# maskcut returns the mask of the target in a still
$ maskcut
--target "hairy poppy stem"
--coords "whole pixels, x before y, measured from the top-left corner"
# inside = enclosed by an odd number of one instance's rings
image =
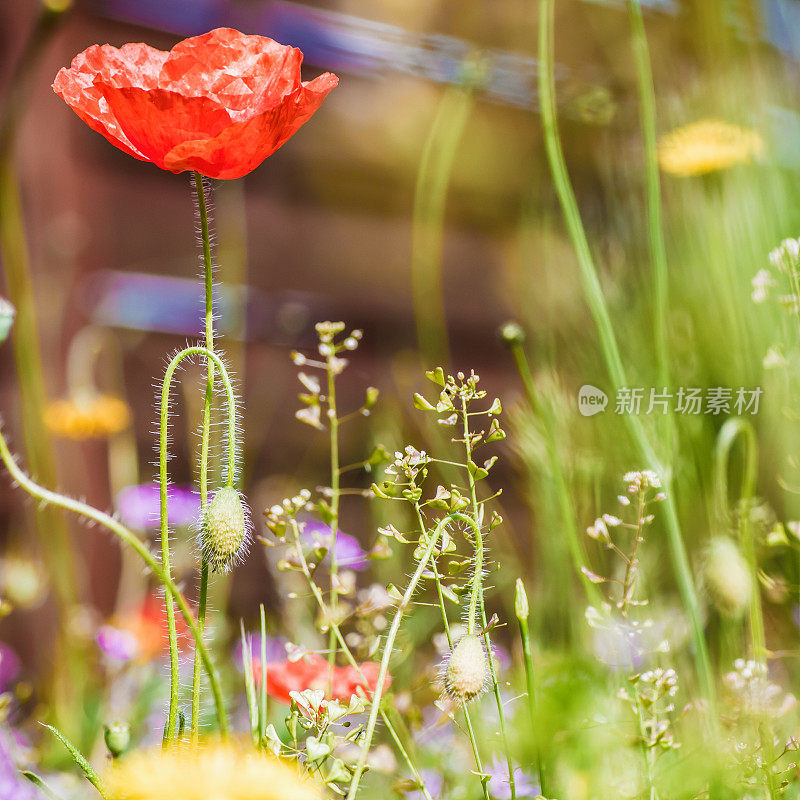
[[[218,365],[226,392],[228,405],[228,470],[232,473],[235,463],[236,406],[234,393],[227,372],[218,356],[211,351],[201,347],[189,347],[174,355],[167,368],[162,385],[160,416],[159,459],[160,503],[160,535],[163,572],[171,579],[168,519],[168,491],[167,454],[170,392],[173,375],[182,360],[195,355],[205,356],[209,363]],[[170,691],[168,713],[163,738],[165,744],[177,736],[177,710],[179,695],[179,669],[176,626],[173,599],[167,592],[165,598],[170,656]],[[198,613],[198,628],[202,637],[203,630]],[[196,656],[202,666],[201,656],[197,649]]]
[[[205,184],[201,174],[193,173],[202,244],[205,284],[205,345],[209,352],[214,353],[213,302],[213,268]],[[211,416],[214,388],[214,363],[210,358],[207,362],[207,380],[203,411],[199,483],[201,504],[201,511],[204,513],[208,504],[208,469]],[[201,688],[200,681],[200,662],[199,653],[195,652],[192,689],[191,732],[193,742],[197,740],[199,733],[199,715]],[[209,575],[209,565],[206,558],[202,555],[198,609],[198,625],[202,635],[205,629]],[[227,478],[228,486],[232,486],[234,471],[229,468]],[[232,450],[233,441],[229,444]]]
[[[483,593],[483,567],[484,549],[483,534],[478,523],[482,516],[482,505],[478,501],[475,479],[472,472],[468,470],[468,476],[472,513],[472,517],[466,516],[467,522],[472,529],[475,540],[475,571],[468,616],[468,633],[474,634],[476,610],[480,609],[484,641],[494,696],[498,713],[501,739],[506,759],[511,800],[516,800],[516,783],[513,764],[508,743],[507,729],[504,710],[499,688],[485,609]],[[466,399],[462,398],[461,414],[463,426],[465,463],[471,464],[473,460],[472,434],[470,430]]]
[[[484,777],[482,760],[473,727],[472,722],[467,704],[463,704],[462,708],[465,719],[466,728],[477,770],[481,777],[481,783],[484,799],[489,800],[487,781]],[[443,595],[441,580],[435,558],[430,561],[434,581],[437,592],[438,603],[442,617],[443,625],[449,649],[453,650],[453,641]],[[414,506],[420,531],[424,536],[425,528],[418,501]]]
[[[0,429],[0,457],[14,481],[28,494],[43,503],[76,513],[105,527],[139,556],[153,573],[177,605],[199,649],[215,702],[218,723],[223,736],[228,734],[228,722],[217,673],[188,603],[171,577],[144,543],[131,531],[111,516],[91,506],[42,487],[28,476],[17,464]],[[195,348],[205,355],[212,356],[202,348]]]

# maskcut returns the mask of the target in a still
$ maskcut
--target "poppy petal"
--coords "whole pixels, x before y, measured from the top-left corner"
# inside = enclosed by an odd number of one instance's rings
[[[326,96],[338,83],[338,78],[329,72],[302,86],[298,91],[286,98],[282,104],[244,122],[235,123],[225,128],[216,137],[181,142],[163,158],[165,167],[175,172],[191,169],[213,178],[230,179],[241,177],[249,173],[285,143],[317,110]]]
[[[297,90],[301,84],[302,53],[296,48],[285,46],[264,37],[243,35],[231,29],[222,28],[203,35],[184,40],[172,48],[161,72],[158,86],[188,95],[200,94],[214,98],[230,112],[232,119],[239,122],[261,113],[269,107],[276,105],[287,95]]]
[[[70,67],[59,72],[52,88],[67,102],[84,122],[126,153],[175,172],[192,169],[214,178],[234,178],[249,173],[293,135],[312,115],[339,79],[327,73],[308,83],[301,83],[302,52],[264,37],[245,35],[227,27],[181,41],[167,53],[140,43],[127,44],[118,49],[108,45],[94,45],[74,58]]]
[[[182,141],[213,137],[230,125],[230,116],[215,101],[207,97],[188,97],[162,89],[145,90],[135,87],[118,88],[102,83],[96,83],[121,129],[129,141],[150,160],[160,167],[170,169],[164,162],[164,155]]]

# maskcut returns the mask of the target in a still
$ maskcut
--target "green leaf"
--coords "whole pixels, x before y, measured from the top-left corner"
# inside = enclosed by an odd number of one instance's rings
[[[381,445],[377,445],[372,451],[368,459],[364,464],[365,470],[369,472],[387,462],[391,460],[392,456],[385,447]]]
[[[343,782],[351,780],[351,775],[349,771],[342,760],[338,758],[333,758],[329,763],[325,778],[326,782]]]
[[[100,778],[84,755],[56,728],[45,723],[40,723],[52,733],[64,746],[67,749],[76,765],[80,768],[86,778],[97,790],[102,797],[107,799],[108,795]]]
[[[480,481],[488,476],[488,472],[486,469],[479,467],[470,459],[467,463],[468,470],[474,481]]]
[[[445,387],[445,377],[443,369],[440,367],[436,367],[435,369],[430,371],[426,371],[425,376],[430,380],[441,387]]]
[[[62,800],[40,776],[28,770],[24,770],[21,774],[31,783],[39,789],[41,793],[51,800]]]
[[[320,500],[318,504],[317,503],[318,512],[322,521],[328,526],[332,525],[336,519],[336,517],[330,505],[324,500]]]
[[[259,727],[259,710],[253,670],[253,658],[250,643],[246,636],[243,621],[240,619],[240,631],[242,646],[242,656],[246,694],[251,732],[253,738],[254,744],[258,744],[260,738]]]
[[[375,387],[371,386],[367,388],[366,393],[364,405],[364,409],[368,410],[372,408],[378,400],[380,393],[379,389]]]
[[[445,585],[441,585],[441,589],[443,596],[449,600],[457,605],[461,604],[459,599],[451,587]]]
[[[309,736],[306,740],[305,744],[309,761],[320,761],[330,755],[331,749],[329,745],[320,741],[315,736]]]
[[[484,443],[490,443],[496,441],[503,440],[506,438],[506,434],[500,427],[497,419],[493,419],[486,437]]]
[[[419,410],[426,411],[434,411],[436,408],[419,393],[414,393],[413,398],[413,403],[415,408]]]
[[[274,755],[279,757],[281,756],[283,744],[273,724],[271,722],[266,728],[264,735],[262,738],[262,745]]]

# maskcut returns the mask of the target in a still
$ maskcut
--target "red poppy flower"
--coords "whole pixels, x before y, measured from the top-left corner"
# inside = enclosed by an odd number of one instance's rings
[[[93,45],[73,59],[70,68],[60,69],[52,87],[88,125],[126,153],[176,173],[191,169],[213,178],[231,179],[246,175],[280,147],[312,116],[339,78],[328,72],[304,84],[301,80],[302,51],[260,36],[246,35],[225,27],[179,42],[168,53],[143,44],[127,44],[118,49],[109,45]]]
[[[295,691],[299,692],[308,689],[323,689],[327,694],[329,683],[331,684],[331,698],[347,703],[353,694],[357,694],[360,686],[371,697],[377,684],[379,668],[375,662],[365,662],[359,665],[364,680],[353,666],[334,666],[331,682],[331,668],[327,660],[318,654],[311,653],[295,661],[286,660],[267,664],[267,692],[273,698],[288,705],[291,699],[290,692]],[[261,684],[261,667],[260,660],[254,659],[253,666],[256,683]],[[391,684],[391,677],[388,672],[384,684],[384,692]]]
[[[148,660],[164,655],[168,652],[168,621],[163,597],[153,593],[147,595],[141,608],[134,613],[113,620],[114,626],[133,635],[136,641],[137,657],[142,660]],[[177,642],[180,650],[187,650],[194,641],[190,630],[180,613],[176,609],[176,620]]]

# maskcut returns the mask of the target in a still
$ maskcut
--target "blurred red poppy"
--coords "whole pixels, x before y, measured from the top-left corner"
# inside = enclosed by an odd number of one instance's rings
[[[179,42],[168,53],[143,44],[127,44],[118,49],[109,45],[93,45],[73,59],[71,66],[60,70],[52,86],[84,122],[124,152],[173,172],[193,170],[213,178],[232,179],[248,174],[289,139],[318,109],[328,92],[336,86],[339,78],[328,72],[304,84],[301,80],[302,51],[260,36],[246,35],[225,27]]]
[[[286,704],[290,703],[290,692],[311,689],[323,689],[327,694],[329,682],[331,683],[331,698],[347,703],[353,694],[357,694],[360,686],[367,696],[371,696],[377,684],[379,668],[375,662],[364,662],[359,666],[364,680],[353,666],[333,666],[332,681],[330,681],[331,668],[327,660],[318,654],[311,653],[295,661],[286,660],[267,664],[267,691],[270,696]],[[254,659],[253,665],[256,682],[261,683],[261,667],[260,660]],[[391,676],[387,673],[384,685],[384,692],[391,684]]]

